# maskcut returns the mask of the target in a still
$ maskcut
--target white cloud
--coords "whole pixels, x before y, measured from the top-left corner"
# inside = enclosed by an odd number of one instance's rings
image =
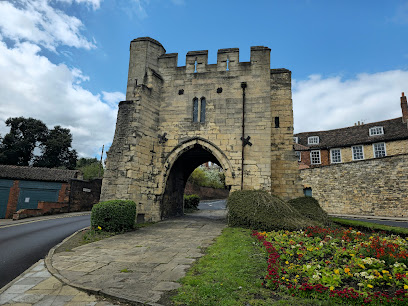
[[[68,4],[73,4],[71,3],[75,2],[79,4],[84,4],[92,6],[93,9],[95,10],[100,8],[100,5],[102,0],[54,0],[54,1],[67,3]]]
[[[40,50],[38,46],[27,42],[19,44],[9,49],[4,42],[0,42],[0,120],[4,122],[7,118],[20,116],[31,117],[41,120],[50,128],[57,124],[69,128],[73,135],[73,146],[81,156],[93,156],[98,153],[99,149],[103,144],[108,145],[112,141],[115,127],[117,108],[112,103],[108,105],[101,100],[99,95],[95,95],[81,87],[81,82],[88,80],[79,69],[70,69],[64,64],[55,65],[45,57],[38,54]],[[0,126],[0,132],[3,136],[8,130],[3,122]],[[120,96],[118,92],[112,93],[104,92],[104,97]]]
[[[124,96],[126,95],[121,92],[108,92],[102,91],[103,99],[106,103],[112,107],[117,107],[117,106],[120,101],[124,101],[126,97]]]
[[[57,46],[64,45],[72,47],[90,49],[95,47],[95,43],[90,41],[81,34],[81,32],[84,26],[80,20],[73,16],[69,16],[63,12],[52,7],[47,0],[23,0],[11,3],[6,1],[0,1],[0,30],[4,36],[12,40],[17,43],[27,41],[40,45],[52,51],[56,51]]]
[[[398,70],[389,71],[371,74],[358,74],[355,79],[343,80],[340,76],[323,78],[319,75],[311,75],[307,80],[293,81],[294,124],[296,133],[300,132],[324,130],[351,126],[358,121],[363,121],[367,123],[396,118],[401,116],[400,100],[401,92],[408,92],[408,71]]]

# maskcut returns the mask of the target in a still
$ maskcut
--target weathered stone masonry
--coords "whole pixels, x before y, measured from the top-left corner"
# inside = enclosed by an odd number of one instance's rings
[[[311,186],[313,191],[313,195],[319,202],[323,209],[329,213],[336,214],[364,215],[375,216],[402,217],[407,217],[408,213],[408,154],[402,154],[387,157],[365,160],[351,162],[301,170],[301,177],[305,186]]]
[[[120,102],[114,140],[109,151],[102,188],[102,200],[113,199],[132,199],[138,204],[138,214],[148,220],[154,220],[182,213],[182,195],[187,178],[196,167],[206,161],[212,161],[220,165],[225,171],[227,184],[233,191],[241,188],[241,169],[243,94],[242,84],[246,83],[245,138],[249,136],[252,146],[245,145],[244,176],[244,189],[264,189],[287,199],[302,195],[296,159],[292,150],[293,122],[291,91],[291,71],[284,69],[270,69],[270,49],[266,47],[251,47],[251,62],[239,62],[239,50],[235,48],[218,50],[217,64],[207,64],[208,51],[195,51],[186,53],[186,66],[177,67],[178,53],[167,54],[159,42],[147,37],[133,40],[130,45],[130,57],[126,101]],[[205,122],[193,122],[193,99],[205,100]]]

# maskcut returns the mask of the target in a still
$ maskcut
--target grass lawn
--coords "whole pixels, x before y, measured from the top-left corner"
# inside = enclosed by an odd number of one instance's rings
[[[181,281],[182,287],[178,290],[178,294],[172,298],[174,305],[289,305],[331,305],[326,302],[318,302],[308,299],[296,298],[289,295],[281,294],[277,294],[271,290],[262,286],[264,276],[267,270],[267,257],[265,253],[258,245],[251,235],[251,231],[246,229],[238,228],[226,228],[213,245],[206,250],[206,255],[197,261]]]

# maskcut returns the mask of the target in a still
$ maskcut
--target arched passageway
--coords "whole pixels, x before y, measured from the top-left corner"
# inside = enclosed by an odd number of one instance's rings
[[[173,216],[178,216],[183,214],[183,196],[184,190],[187,180],[192,172],[199,166],[204,163],[209,161],[214,163],[223,168],[223,166],[213,154],[210,150],[197,143],[195,143],[190,149],[180,154],[173,164],[169,172],[161,204],[161,219],[167,218]]]

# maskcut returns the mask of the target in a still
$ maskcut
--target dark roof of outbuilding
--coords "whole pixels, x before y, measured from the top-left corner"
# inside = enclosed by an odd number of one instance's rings
[[[312,149],[317,148],[325,148],[346,147],[361,144],[368,144],[373,143],[408,139],[408,130],[407,123],[403,123],[401,117],[393,119],[365,124],[343,128],[331,130],[299,133],[294,135],[294,136],[298,137],[298,143],[302,145],[307,146]],[[384,135],[369,136],[369,129],[377,126],[382,126],[384,131]],[[312,136],[319,136],[319,144],[313,145],[308,145],[308,137]]]
[[[62,182],[67,182],[71,179],[78,177],[80,170],[73,170],[55,169],[36,167],[19,166],[9,165],[0,165],[0,178],[6,179],[25,180],[45,181]]]

